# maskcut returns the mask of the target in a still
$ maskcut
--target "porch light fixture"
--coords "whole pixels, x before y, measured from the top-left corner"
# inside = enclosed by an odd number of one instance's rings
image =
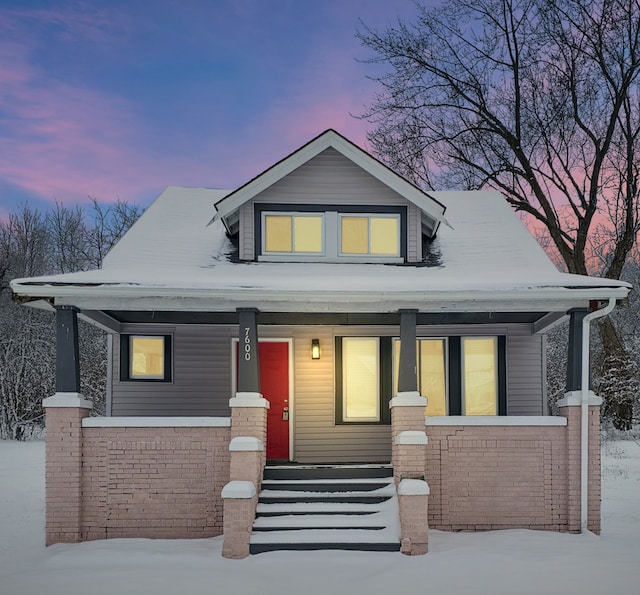
[[[311,358],[314,360],[319,360],[321,351],[320,350],[320,344],[319,339],[315,338],[316,339],[312,339],[311,346]]]

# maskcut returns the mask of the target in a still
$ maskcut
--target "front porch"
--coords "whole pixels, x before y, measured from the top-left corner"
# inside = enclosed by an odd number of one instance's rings
[[[444,327],[428,328],[420,324],[416,310],[401,310],[395,315],[399,326],[365,325],[355,328],[261,326],[274,342],[284,344],[289,363],[283,369],[283,383],[268,386],[279,363],[265,360],[258,336],[258,311],[238,308],[236,327],[224,325],[231,364],[231,393],[226,416],[133,416],[89,417],[91,405],[78,394],[77,310],[65,307],[58,309],[58,393],[44,402],[47,410],[47,543],[121,537],[206,537],[225,534],[224,556],[235,558],[248,556],[267,458],[283,458],[268,448],[274,440],[287,446],[290,459],[304,458],[304,441],[310,437],[317,443],[309,452],[312,462],[363,462],[391,460],[393,481],[390,485],[399,511],[397,526],[385,527],[386,534],[395,533],[395,547],[408,555],[428,552],[428,527],[451,531],[520,528],[578,532],[586,515],[586,528],[599,533],[599,399],[590,399],[587,436],[583,438],[581,417],[583,372],[581,355],[585,310],[571,311],[569,396],[560,406],[560,416],[506,415],[519,401],[508,395],[507,352],[513,361],[519,342],[529,348],[542,343],[533,336],[534,323],[505,323],[503,336],[488,342],[495,346],[489,357],[494,415],[447,415],[425,418],[426,399],[419,394],[419,353],[423,335],[437,337]],[[383,390],[373,389],[378,397],[368,409],[358,402],[360,418],[341,417],[344,406],[352,406],[338,398],[348,385],[330,375],[334,368],[339,378],[347,361],[340,354],[342,335],[387,337],[385,352],[382,339],[368,340],[382,355],[363,360],[376,375],[385,353],[389,371],[396,360],[393,376],[394,398],[383,399]],[[155,354],[163,364],[152,368],[154,385],[174,393],[173,374],[178,375],[178,333],[144,334],[121,326],[120,355],[113,360],[122,386],[150,386],[137,380],[129,351],[136,347],[128,338],[163,338]],[[304,392],[329,395],[331,402],[316,414],[329,415],[320,437],[305,428],[302,401]],[[466,406],[462,382],[472,383],[468,374],[463,377],[464,360],[448,364],[449,410]],[[456,332],[486,338],[489,326],[468,324]],[[320,537],[309,536],[308,550],[328,543]],[[321,391],[312,382],[324,373],[330,381]],[[308,350],[321,343],[324,361]],[[588,494],[581,479],[587,461]],[[450,340],[460,357],[462,340]],[[582,510],[581,493],[586,498],[588,515]],[[379,377],[393,386],[389,372]],[[331,437],[349,438],[336,446]],[[367,419],[368,411],[378,412],[375,420]],[[392,351],[393,336],[398,337],[397,351]],[[310,331],[324,339],[308,340]],[[478,376],[486,389],[487,373]],[[457,403],[450,395],[459,390]]]
[[[88,418],[90,405],[75,395],[58,394],[47,401],[47,544],[122,537],[195,538],[225,534],[226,556],[237,557],[247,556],[263,474],[263,448],[259,440],[238,440],[232,446],[233,418]],[[405,429],[405,440],[396,440],[394,472],[400,497],[424,499],[421,512],[428,515],[428,527],[449,531],[518,528],[580,532],[580,434],[579,407],[561,407],[561,417],[520,417],[466,420],[461,418],[423,419],[423,427],[429,438],[426,445]],[[589,510],[588,529],[598,534],[600,526],[599,406],[590,406]],[[427,477],[429,494],[401,494],[403,480],[424,482]],[[412,529],[398,518],[397,548]],[[428,539],[422,539],[422,550],[412,553],[426,553]],[[250,433],[240,421],[236,433]],[[241,489],[224,494],[225,485]],[[412,554],[410,543],[402,550]],[[251,483],[253,490],[241,491]]]

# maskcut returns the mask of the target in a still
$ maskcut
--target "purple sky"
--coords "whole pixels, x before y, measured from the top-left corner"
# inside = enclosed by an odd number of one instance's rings
[[[417,13],[410,0],[105,0],[65,1],[0,0],[0,218],[23,201],[41,208],[57,199],[68,205],[87,201],[89,195],[105,202],[121,199],[146,206],[166,185],[176,185],[232,188],[241,184],[330,126],[365,148],[366,123],[349,115],[361,113],[377,86],[365,77],[374,73],[373,67],[355,61],[368,55],[354,35],[361,19],[374,28],[381,28]]]

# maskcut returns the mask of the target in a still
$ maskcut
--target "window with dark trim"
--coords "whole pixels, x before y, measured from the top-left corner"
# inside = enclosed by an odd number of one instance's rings
[[[418,338],[417,343],[417,361],[418,391],[429,400],[429,395],[435,392],[431,407],[427,406],[425,415],[506,415],[506,336],[452,336],[445,338]],[[336,396],[335,417],[336,424],[367,423],[390,423],[388,404],[389,400],[397,390],[397,373],[400,340],[389,337],[335,337]],[[361,405],[358,415],[350,415],[350,399],[358,380],[350,381],[359,373],[364,376],[360,384],[362,393],[355,393],[356,408]],[[357,344],[358,339],[362,340],[363,352],[345,356],[345,342]],[[350,357],[369,359],[363,363],[357,361],[353,364],[350,378]],[[374,385],[371,380],[372,370],[377,370],[378,382]],[[375,355],[370,345],[377,344]],[[374,402],[377,408],[378,416],[374,416]]]
[[[172,360],[171,335],[158,335],[124,334],[120,336],[120,380],[138,382],[170,382],[172,378]]]
[[[256,203],[254,207],[254,247],[256,259],[264,260],[312,262],[328,261],[333,262],[378,262],[401,263],[407,259],[407,208],[403,206],[278,204]]]
[[[335,337],[336,397],[335,420],[336,424],[390,424],[390,415],[389,404],[392,389],[391,380],[391,337]]]

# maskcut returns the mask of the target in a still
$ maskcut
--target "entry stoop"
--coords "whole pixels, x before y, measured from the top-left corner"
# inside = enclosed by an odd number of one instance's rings
[[[398,504],[391,465],[344,465],[338,466],[306,465],[302,466],[266,466],[250,543],[250,553],[284,550],[327,550],[400,551],[399,537],[400,533]]]

